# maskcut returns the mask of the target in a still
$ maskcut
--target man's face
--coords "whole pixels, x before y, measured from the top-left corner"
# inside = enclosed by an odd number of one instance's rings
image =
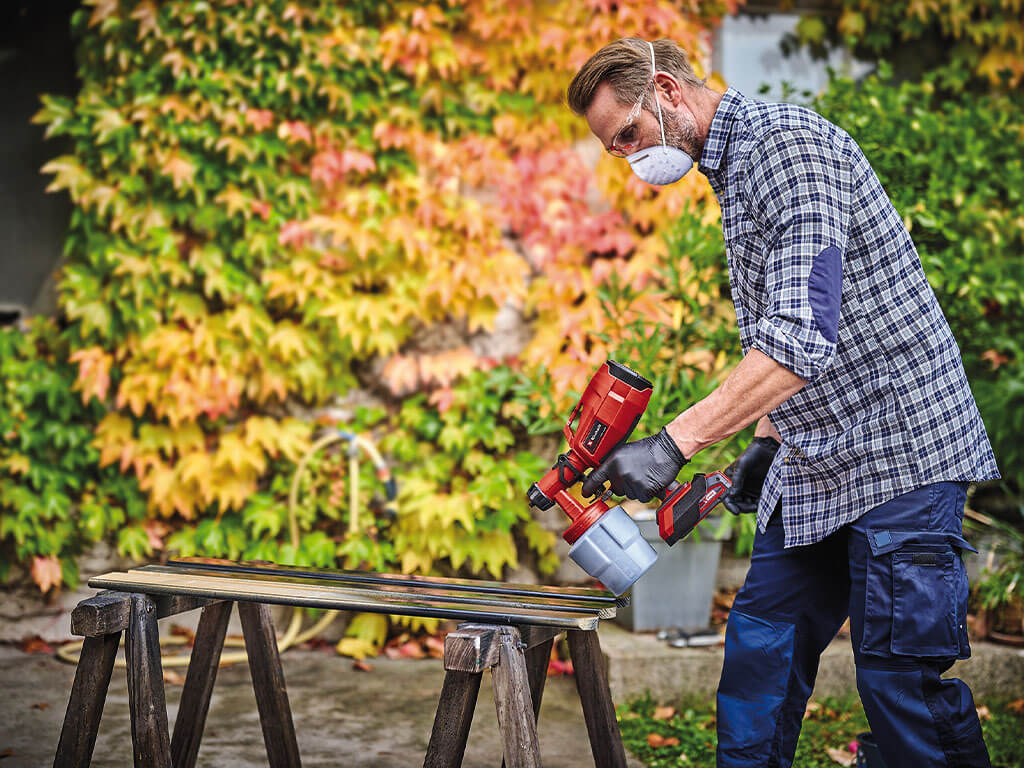
[[[656,114],[646,109],[631,112],[631,105],[624,105],[618,101],[610,84],[603,83],[596,89],[593,101],[585,116],[591,130],[607,151],[616,156],[622,157],[654,145],[662,144],[661,131]],[[681,97],[679,86],[670,75],[659,73],[657,82],[665,133],[665,142],[684,151],[696,160],[698,156],[698,137],[696,123],[691,112]]]

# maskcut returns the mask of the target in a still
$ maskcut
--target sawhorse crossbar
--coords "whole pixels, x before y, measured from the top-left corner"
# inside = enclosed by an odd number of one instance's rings
[[[195,765],[232,606],[237,602],[269,764],[274,768],[300,766],[299,752],[269,605],[273,603],[367,610],[394,614],[466,617],[473,609],[491,621],[466,621],[446,636],[444,662],[446,672],[424,765],[449,768],[462,762],[483,671],[491,668],[497,716],[503,742],[504,764],[510,768],[533,768],[541,765],[536,725],[553,641],[565,630],[595,763],[600,768],[625,767],[626,763],[596,632],[597,618],[614,614],[614,599],[607,593],[570,589],[559,607],[552,588],[505,585],[515,598],[496,591],[505,588],[493,582],[418,579],[414,586],[386,586],[375,608],[347,579],[335,587],[335,599],[310,585],[296,587],[296,599],[284,600],[276,587],[289,583],[261,574],[204,573],[193,563],[178,563],[181,574],[168,567],[140,569],[90,580],[93,586],[119,585],[145,591],[110,591],[84,601],[72,613],[72,631],[85,639],[53,765],[83,767],[89,765],[122,631],[125,637],[130,716],[135,767],[190,768]],[[169,736],[157,619],[198,608],[202,609],[173,732]],[[150,576],[162,571],[168,578],[156,586]],[[395,594],[402,594],[409,603],[403,610]],[[423,592],[429,591],[433,602],[424,603]],[[590,614],[579,611],[579,605],[590,605]],[[267,602],[259,601],[258,589],[264,590]],[[527,623],[532,612],[540,624]]]

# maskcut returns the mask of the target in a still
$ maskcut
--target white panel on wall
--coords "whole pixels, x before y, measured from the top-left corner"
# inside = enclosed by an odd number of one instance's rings
[[[779,44],[784,35],[794,31],[799,20],[799,14],[774,13],[759,16],[742,15],[726,17],[716,31],[713,46],[713,66],[725,79],[727,83],[745,95],[763,100],[776,101],[783,99],[782,83],[787,82],[796,88],[798,93],[789,97],[789,101],[804,101],[799,91],[808,90],[816,94],[828,84],[827,67],[831,66],[839,72],[858,78],[872,69],[872,65],[855,59],[845,50],[832,51],[827,60],[813,59],[805,49],[784,57]],[[766,94],[758,94],[762,84],[768,84],[771,90]]]

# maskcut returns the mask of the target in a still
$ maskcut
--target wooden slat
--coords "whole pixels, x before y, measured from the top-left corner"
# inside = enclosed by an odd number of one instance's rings
[[[313,575],[335,581],[374,585],[427,586],[438,588],[449,588],[461,591],[527,597],[565,598],[586,602],[623,607],[629,604],[629,595],[617,597],[610,591],[577,587],[555,587],[543,585],[513,584],[496,581],[396,574],[311,567],[307,568],[267,563],[248,563],[212,558],[191,557],[169,560],[167,567],[200,567],[240,573],[265,573],[301,576]]]
[[[340,593],[337,588],[258,581],[230,580],[213,576],[196,576],[134,570],[127,573],[110,573],[90,579],[88,584],[95,588],[106,588],[150,594],[174,594],[222,600],[243,601],[343,610],[351,610],[499,624],[529,624],[585,630],[597,629],[598,614],[587,615],[544,609],[505,609],[497,607],[401,598],[388,594],[366,597]]]
[[[534,608],[555,610],[607,619],[616,616],[616,606],[583,602],[572,598],[503,595],[468,592],[453,588],[443,589],[424,584],[410,586],[389,584],[378,586],[340,582],[325,579],[315,574],[299,576],[265,573],[247,574],[206,569],[201,567],[189,568],[151,565],[132,570],[145,572],[210,576],[224,579],[320,586],[336,590],[338,594],[350,594],[356,597],[378,599],[426,599],[434,602],[470,605],[495,606],[507,609],[529,610]]]
[[[127,630],[129,622],[129,595],[123,592],[103,592],[81,602],[73,609],[71,619],[71,634],[87,637],[96,637]],[[180,595],[159,596],[154,600],[157,618],[163,618],[205,606],[209,600]]]

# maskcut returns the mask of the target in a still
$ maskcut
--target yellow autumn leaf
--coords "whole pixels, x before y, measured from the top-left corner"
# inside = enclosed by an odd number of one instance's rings
[[[378,647],[373,643],[361,637],[344,637],[336,644],[336,650],[339,655],[348,656],[359,660],[368,657],[376,657],[378,654]]]
[[[212,496],[204,493],[204,498],[219,503],[221,511],[228,510],[238,510],[243,508],[251,495],[258,490],[258,477],[255,472],[244,471],[226,474],[218,473],[214,482]]]
[[[105,467],[117,461],[121,461],[121,472],[129,466],[135,447],[132,419],[115,412],[108,412],[97,426],[95,431],[94,446],[100,450],[100,466]]]
[[[12,474],[19,475],[24,475],[28,473],[31,467],[31,463],[28,457],[20,454],[13,454],[6,459],[3,464]]]
[[[213,462],[215,471],[225,474],[240,474],[253,472],[261,475],[266,468],[266,458],[262,450],[247,443],[238,432],[230,432],[221,435],[220,442]]]

